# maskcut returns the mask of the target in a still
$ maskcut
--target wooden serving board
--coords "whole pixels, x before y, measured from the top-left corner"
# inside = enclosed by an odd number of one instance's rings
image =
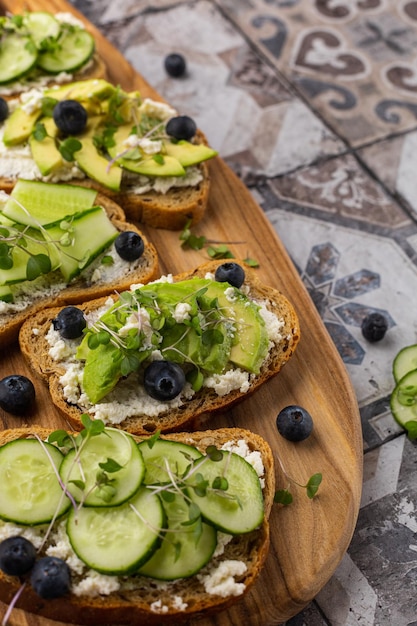
[[[259,261],[259,277],[266,283],[283,291],[294,305],[300,318],[301,340],[295,354],[280,374],[234,408],[210,420],[210,427],[237,426],[248,428],[265,437],[291,477],[304,484],[313,473],[322,472],[323,480],[317,496],[310,501],[302,489],[290,487],[295,500],[288,506],[275,505],[271,517],[271,549],[265,566],[255,586],[235,607],[216,616],[198,621],[199,626],[227,626],[244,624],[248,626],[273,626],[291,618],[310,602],[330,578],[341,560],[350,542],[359,509],[362,479],[362,440],[357,401],[343,364],[315,309],[313,304],[283,246],[251,194],[219,157],[210,163],[212,186],[207,215],[194,231],[216,241],[229,242],[237,239],[244,243],[228,245],[237,258],[253,257]],[[207,260],[206,251],[185,251],[180,247],[179,232],[142,228],[159,252],[162,272],[174,273],[190,269]],[[129,90],[139,89],[142,95],[157,96],[155,92],[134,70],[116,49],[91,25],[86,24],[95,36],[98,50],[108,65],[109,80]],[[296,444],[285,441],[277,432],[275,422],[278,411],[288,404],[298,404],[308,409],[314,418],[314,432],[306,441]],[[24,422],[29,425],[36,424],[51,427],[64,427],[62,420],[50,403],[47,390],[35,380],[37,395],[37,408]],[[86,22],[84,18],[63,0],[0,0],[0,8],[17,13],[27,10],[70,11]],[[34,378],[25,366],[16,345],[0,356],[0,378],[13,373],[22,373]],[[14,626],[64,626],[15,609],[10,622]],[[0,411],[0,427],[10,428],[22,425],[22,420]],[[288,485],[277,462],[277,489]],[[0,617],[5,613],[5,606],[0,603]]]

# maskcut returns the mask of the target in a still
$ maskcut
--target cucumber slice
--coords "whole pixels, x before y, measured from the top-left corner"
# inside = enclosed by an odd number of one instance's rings
[[[46,183],[38,181],[30,181],[19,179],[16,184],[3,210],[4,215],[16,222],[37,227],[40,225],[45,226],[58,222],[65,218],[90,208],[94,205],[97,194],[95,190],[80,186],[57,183]]]
[[[409,372],[413,370],[417,369],[417,343],[406,347],[401,350],[396,356],[393,362],[393,374],[396,384]]]
[[[39,48],[43,40],[49,38],[55,38],[59,35],[60,29],[60,24],[51,13],[41,11],[28,12],[24,17],[23,23],[29,31],[30,34],[37,48]]]
[[[153,553],[159,544],[159,530],[164,526],[165,520],[162,505],[158,496],[151,493],[143,486],[129,502],[117,507],[83,507],[80,511],[71,510],[67,522],[67,533],[71,544],[78,557],[91,568],[101,573],[111,575],[128,575],[134,573]]]
[[[57,45],[55,49],[47,51],[40,51],[37,62],[38,67],[50,74],[57,74],[61,72],[74,72],[86,64],[93,55],[95,47],[94,37],[84,29],[74,28],[63,29],[57,41]]]
[[[219,529],[229,534],[243,534],[254,530],[262,523],[264,516],[264,511],[262,491],[258,477],[254,468],[242,457],[232,452],[224,452],[221,461],[214,461],[207,457],[204,461],[198,460],[194,463],[193,477],[199,472],[208,483],[209,487],[204,495],[200,495],[192,488],[188,488],[187,492],[192,501],[198,506],[203,517]],[[223,492],[218,489],[213,489],[213,482],[220,477],[226,479],[229,487]]]
[[[214,527],[206,523],[202,523],[201,535],[199,531],[198,522],[188,525],[189,517],[189,506],[182,496],[176,496],[173,502],[163,502],[168,521],[168,528],[161,545],[140,570],[139,574],[158,579],[168,581],[192,576],[205,566],[211,559],[217,544],[217,533]]]
[[[64,483],[77,502],[83,502],[84,506],[106,507],[119,505],[127,500],[137,492],[142,482],[145,472],[145,466],[142,455],[136,443],[130,435],[115,429],[107,428],[104,433],[90,437],[78,452],[74,449],[67,454],[60,468],[60,474]],[[109,459],[122,467],[118,471],[110,472],[99,465],[107,463]],[[110,483],[96,487],[97,477],[104,470]],[[79,480],[85,484],[83,490],[79,485]]]
[[[24,525],[33,525],[46,523],[52,520],[55,515],[60,516],[70,507],[70,500],[65,496],[57,477],[57,472],[63,458],[62,453],[53,445],[46,443],[41,443],[36,439],[19,439],[6,444],[0,448],[0,517],[5,520]]]
[[[17,34],[12,32],[4,31],[2,37],[0,48],[0,84],[4,84],[18,79],[26,74],[35,66],[37,58],[37,49],[30,37]]]
[[[400,379],[391,395],[390,401],[390,405],[392,413],[397,422],[408,431],[407,424],[409,422],[417,422],[417,368],[415,370],[408,372],[404,377]]]
[[[48,227],[47,232],[51,240],[57,243],[61,258],[60,270],[67,282],[71,281],[84,269],[102,252],[108,248],[117,236],[119,232],[108,218],[106,213],[102,207],[94,207],[78,216],[76,216],[68,222],[69,230],[62,230],[61,225]],[[63,245],[68,235],[71,241],[71,245]]]
[[[144,484],[167,483],[171,482],[169,474],[174,474],[177,476],[182,476],[192,461],[202,456],[200,452],[194,447],[178,442],[163,440],[159,439],[153,443],[152,447],[149,446],[148,441],[141,442],[138,446],[143,456],[146,466],[146,471],[144,480]]]

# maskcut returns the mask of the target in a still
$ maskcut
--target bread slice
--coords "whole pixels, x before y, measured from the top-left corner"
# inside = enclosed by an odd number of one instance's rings
[[[54,290],[53,293],[47,294],[41,288],[37,291],[31,289],[30,293],[22,293],[15,298],[15,304],[0,303],[0,347],[3,347],[17,340],[20,327],[26,318],[31,318],[48,307],[71,305],[99,298],[112,293],[116,290],[127,290],[132,283],[146,283],[156,278],[159,274],[159,264],[157,252],[155,248],[135,225],[126,221],[124,213],[120,206],[106,196],[97,193],[96,205],[101,206],[105,209],[111,221],[120,232],[127,231],[137,232],[143,239],[145,246],[144,253],[138,261],[131,264],[126,262],[119,275],[112,277],[110,281],[100,279],[94,282],[91,281],[91,274],[82,273],[69,284],[60,291]],[[45,279],[41,278],[36,280],[45,286]]]
[[[226,442],[245,441],[251,451],[260,451],[264,468],[264,486],[263,491],[265,516],[262,525],[257,529],[244,535],[236,536],[225,545],[223,554],[215,557],[201,573],[205,574],[222,563],[232,560],[242,561],[247,568],[244,573],[235,577],[235,581],[244,585],[241,595],[221,595],[209,593],[205,588],[199,575],[162,584],[140,576],[137,585],[130,587],[127,580],[120,590],[96,597],[80,596],[71,593],[61,598],[50,600],[42,600],[27,583],[15,607],[49,619],[82,625],[123,624],[134,624],[138,626],[148,626],[179,623],[223,610],[240,601],[256,582],[268,554],[269,544],[269,518],[275,491],[275,476],[273,455],[269,445],[262,437],[244,429],[232,428],[200,432],[172,434],[165,438],[193,445],[203,453],[210,444],[219,448]],[[28,438],[35,434],[45,440],[51,431],[44,428],[35,427],[6,430],[0,433],[0,445],[19,438]],[[0,571],[0,600],[9,605],[21,586],[19,578],[6,575]]]
[[[245,374],[245,383],[221,395],[212,387],[204,386],[189,399],[182,398],[180,403],[167,403],[164,411],[152,415],[148,409],[137,411],[134,415],[114,420],[113,425],[133,433],[150,433],[155,431],[170,432],[191,428],[195,418],[201,415],[223,410],[254,392],[269,379],[277,374],[292,355],[299,341],[300,333],[297,315],[292,305],[282,293],[271,287],[265,285],[256,277],[256,270],[246,267],[241,263],[245,270],[245,281],[242,289],[249,290],[249,297],[257,302],[261,303],[281,321],[282,327],[257,375]],[[25,322],[20,332],[19,340],[21,352],[31,367],[48,385],[52,400],[55,405],[75,429],[80,428],[80,416],[87,411],[94,417],[94,409],[78,400],[78,404],[67,401],[64,394],[65,381],[60,378],[65,372],[64,363],[54,360],[50,353],[51,346],[47,338],[53,320],[59,312],[58,308],[40,311]],[[174,282],[194,277],[204,278],[207,274],[214,276],[215,269],[224,261],[211,261],[193,270],[174,277]],[[88,315],[104,306],[106,301],[102,299],[84,304],[80,308]],[[119,394],[109,407],[108,413],[111,417],[118,415],[121,404]],[[104,420],[102,409],[106,408],[106,397],[94,407],[98,409],[97,416]],[[125,401],[128,409],[131,396]]]

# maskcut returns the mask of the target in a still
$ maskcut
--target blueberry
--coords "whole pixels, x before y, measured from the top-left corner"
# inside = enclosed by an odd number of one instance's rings
[[[218,266],[215,272],[215,280],[219,282],[227,282],[231,285],[235,287],[240,288],[243,283],[245,279],[245,274],[244,270],[238,263],[232,262],[227,262]]]
[[[0,568],[5,574],[13,576],[21,576],[31,570],[34,565],[36,558],[36,550],[32,543],[24,537],[18,536],[13,536],[3,540],[0,544]]]
[[[123,260],[130,262],[137,260],[142,256],[145,248],[143,239],[139,234],[133,231],[124,231],[115,239],[115,247],[118,254]]]
[[[87,122],[87,111],[78,101],[69,99],[58,102],[54,108],[53,113],[53,118],[56,125],[60,131],[67,135],[76,135],[80,133],[85,129]]]
[[[144,376],[144,383],[145,389],[149,396],[155,399],[163,401],[168,401],[174,399],[182,390],[185,384],[185,375],[182,369],[178,364],[168,361],[154,361],[145,369]]]
[[[23,414],[30,409],[35,400],[35,389],[33,383],[25,376],[16,374],[8,376],[0,380],[0,407],[4,410],[12,414],[19,415]]]
[[[9,113],[9,109],[7,101],[4,98],[0,97],[0,122],[2,122],[8,117]]]
[[[59,558],[53,557],[43,557],[36,562],[32,570],[30,578],[30,582],[35,592],[41,597],[45,599],[59,598],[69,592],[70,586],[70,571],[66,562]]]
[[[54,329],[58,331],[63,338],[68,339],[74,339],[80,337],[86,325],[86,321],[83,312],[78,308],[74,306],[67,306],[60,311],[55,319],[52,321]]]
[[[288,440],[295,442],[304,440],[311,434],[313,427],[313,421],[310,414],[302,407],[295,405],[289,405],[280,411],[276,421],[278,430],[281,435]]]
[[[186,63],[185,59],[181,54],[175,53],[171,53],[165,57],[164,62],[164,66],[166,71],[169,76],[177,78],[183,76],[186,71]]]
[[[190,140],[195,134],[197,130],[197,126],[193,119],[188,116],[184,115],[174,117],[169,120],[166,126],[166,131],[168,135],[173,137],[178,140]]]
[[[379,341],[384,337],[386,332],[388,328],[388,324],[387,320],[384,315],[374,312],[366,316],[363,320],[361,326],[362,333],[365,339],[371,342],[375,342]]]

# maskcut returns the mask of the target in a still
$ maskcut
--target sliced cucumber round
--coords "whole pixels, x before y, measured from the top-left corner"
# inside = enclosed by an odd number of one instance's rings
[[[70,500],[65,496],[58,479],[58,470],[63,458],[62,453],[53,445],[46,443],[41,443],[36,439],[19,439],[6,444],[0,448],[0,518],[19,524],[30,525],[42,524],[51,521],[55,515],[59,517],[70,507]]]
[[[242,457],[234,453],[224,452],[221,460],[215,461],[207,457],[204,462],[195,461],[196,469],[192,476],[196,477],[198,473],[208,484],[207,490],[196,489],[192,487],[188,487],[188,495],[199,508],[203,517],[219,529],[230,534],[243,534],[254,530],[262,523],[264,516],[264,511],[262,491],[257,473],[251,465]]]
[[[200,452],[194,447],[178,442],[158,439],[151,447],[147,441],[141,442],[138,446],[143,456],[146,466],[146,471],[144,480],[144,484],[167,483],[171,482],[170,474],[178,477],[182,476],[191,463],[196,459],[202,456]]]
[[[200,526],[198,521],[189,525],[189,506],[181,495],[177,495],[172,502],[162,502],[168,519],[167,530],[161,545],[140,570],[140,574],[160,580],[173,580],[192,576],[208,563],[212,556],[217,544],[217,533],[214,527],[205,523]]]
[[[408,373],[413,370],[417,369],[417,344],[404,347],[396,356],[393,362],[393,374],[396,384]]]
[[[390,404],[392,413],[397,422],[408,431],[407,423],[412,422],[417,422],[417,369],[416,369],[409,372],[399,380],[391,395]]]
[[[16,80],[25,75],[35,67],[38,55],[36,47],[30,37],[11,32],[3,32],[0,48],[0,84],[4,84]]]
[[[82,502],[84,506],[107,507],[113,507],[124,502],[137,492],[142,482],[145,472],[145,466],[142,455],[134,439],[128,434],[116,429],[106,428],[105,432],[91,437],[78,451],[74,449],[69,452],[62,463],[60,469],[61,478],[76,501]]]
[[[93,55],[95,47],[94,37],[85,30],[76,28],[64,30],[58,39],[56,47],[52,50],[40,51],[37,62],[38,67],[50,74],[57,74],[61,72],[73,72],[84,66]]]
[[[50,37],[55,38],[58,36],[61,28],[60,24],[51,13],[41,11],[32,11],[34,12],[29,12],[24,16],[23,23],[28,30],[35,44],[39,48],[41,45],[42,41]]]
[[[129,575],[134,573],[153,553],[160,543],[159,530],[165,525],[165,518],[163,508],[159,497],[142,486],[138,492],[129,502],[117,507],[98,508],[92,507],[84,507],[77,511],[71,509],[67,522],[67,533],[71,544],[78,557],[91,568],[101,573],[111,575]]]

